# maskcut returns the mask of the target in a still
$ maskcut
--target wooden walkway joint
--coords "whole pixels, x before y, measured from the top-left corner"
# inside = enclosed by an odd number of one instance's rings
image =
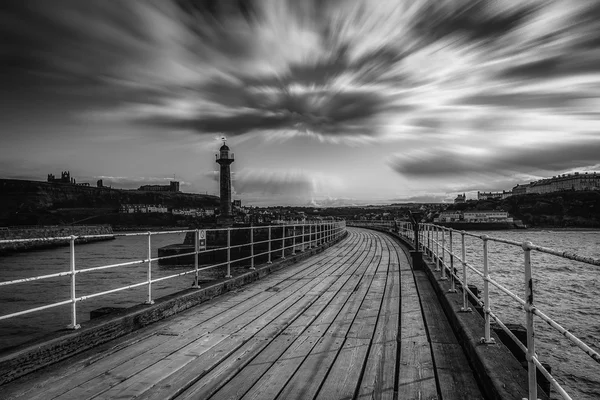
[[[348,238],[322,253],[268,276],[262,280],[204,303],[167,320],[145,328],[68,360],[21,378],[0,388],[0,398],[33,400],[68,399],[291,399],[484,399],[472,372],[424,273],[412,270],[403,249],[391,238],[383,233],[350,227]]]

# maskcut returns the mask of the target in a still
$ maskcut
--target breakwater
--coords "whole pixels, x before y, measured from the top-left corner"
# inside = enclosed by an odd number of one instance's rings
[[[0,243],[0,255],[9,253],[64,246],[69,245],[69,236],[78,236],[75,240],[76,244],[88,243],[114,239],[112,228],[110,225],[83,225],[79,226],[45,226],[22,228],[0,228],[0,240],[37,239],[32,241],[19,241],[4,243]],[[90,235],[103,235],[99,237],[81,237]]]

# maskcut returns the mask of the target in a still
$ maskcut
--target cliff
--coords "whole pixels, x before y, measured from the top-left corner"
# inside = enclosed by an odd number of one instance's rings
[[[8,179],[0,179],[0,225],[29,225],[63,223],[61,217],[70,216],[75,212],[75,216],[66,220],[70,222],[77,218],[96,218],[92,223],[100,223],[98,216],[113,215],[117,213],[120,205],[126,203],[149,204],[162,204],[168,207],[216,207],[219,203],[219,198],[215,196],[188,193],[156,192],[89,187],[66,184]]]
[[[462,210],[492,210],[496,209],[506,211],[515,218],[523,221],[528,227],[579,228],[600,228],[600,191],[562,191],[545,194],[531,194],[512,196],[503,200],[474,200],[461,204],[450,205],[449,209]]]

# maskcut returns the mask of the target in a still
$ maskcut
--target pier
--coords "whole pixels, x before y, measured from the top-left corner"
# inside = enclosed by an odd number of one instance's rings
[[[281,257],[248,273],[261,277],[226,289],[227,281],[214,284],[223,286],[214,297],[169,317],[147,325],[7,382],[0,387],[1,399],[99,399],[126,398],[157,399],[496,399],[547,398],[546,394],[490,329],[490,318],[494,316],[487,305],[483,314],[466,312],[468,290],[463,290],[452,246],[440,235],[453,232],[442,227],[424,226],[412,237],[413,226],[407,223],[383,222],[362,227],[346,227],[337,223],[315,228],[315,235],[305,240],[304,230],[297,242],[295,233],[286,258],[286,246],[281,247]],[[291,256],[308,251],[311,246],[315,252],[307,257]],[[149,314],[156,315],[157,305],[148,304]],[[420,254],[423,262],[415,263],[415,252]],[[527,250],[545,250],[531,244]],[[529,356],[528,363],[536,363],[535,356]],[[3,355],[0,364],[9,360]]]

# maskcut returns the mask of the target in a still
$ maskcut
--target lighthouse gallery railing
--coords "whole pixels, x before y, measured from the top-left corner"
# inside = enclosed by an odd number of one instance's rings
[[[147,289],[147,298],[144,304],[154,304],[151,284],[187,275],[195,274],[193,288],[199,288],[199,272],[210,269],[226,266],[225,278],[231,278],[231,264],[246,261],[250,263],[249,270],[255,270],[255,258],[266,255],[270,264],[274,257],[285,259],[286,250],[291,250],[291,254],[326,243],[336,240],[345,230],[345,221],[324,221],[320,222],[289,223],[281,225],[255,226],[235,228],[200,229],[188,230],[98,235],[0,240],[0,244],[7,243],[59,240],[68,240],[70,244],[70,265],[67,271],[0,282],[0,290],[4,287],[52,278],[70,276],[70,299],[32,308],[0,316],[0,321],[64,305],[71,304],[71,322],[67,328],[76,329],[80,327],[77,320],[77,303],[89,299],[146,285]],[[130,236],[147,236],[147,258],[143,259],[89,268],[76,269],[75,239],[80,238],[123,237]],[[147,275],[145,280],[101,292],[82,295],[77,293],[76,276],[80,274],[102,270],[127,267],[147,263]],[[194,251],[161,257],[152,257],[152,237],[156,235],[194,233]],[[185,256],[194,258],[194,269],[189,270],[157,278],[152,277],[153,262]],[[226,231],[227,246],[201,250],[199,246],[201,235],[209,232]],[[200,267],[199,262],[199,254],[220,251],[227,252],[226,261]],[[231,234],[235,231],[249,231],[250,242],[231,245]],[[231,249],[246,247],[250,248],[250,256],[231,259]],[[266,240],[254,241],[255,231],[268,230],[268,236]],[[255,246],[265,243],[268,245],[268,250],[254,255]],[[272,231],[282,230],[282,237],[272,237]],[[282,246],[274,250],[272,244],[277,241]],[[286,231],[292,230],[292,235],[286,235]]]
[[[470,312],[468,295],[483,309],[485,321],[484,337],[480,339],[482,343],[494,343],[491,333],[490,323],[493,319],[501,328],[519,347],[525,354],[528,365],[528,400],[537,400],[537,385],[536,368],[540,371],[564,399],[573,399],[541,363],[535,351],[535,333],[533,321],[534,316],[538,317],[565,337],[598,363],[600,363],[600,354],[540,310],[534,305],[534,298],[531,259],[531,250],[600,267],[600,259],[582,256],[571,252],[565,252],[536,245],[530,242],[520,242],[461,231],[433,224],[419,224],[418,234],[419,250],[426,252],[436,263],[435,271],[440,272],[442,280],[450,279],[451,285],[450,292],[457,292],[456,283],[461,286],[463,302],[460,312]],[[488,242],[503,243],[521,248],[523,252],[523,267],[525,300],[489,276],[488,264]],[[517,302],[524,308],[526,316],[527,345],[522,344],[520,340],[514,335],[491,309],[489,286],[491,284]],[[359,226],[397,229],[401,236],[414,243],[414,227],[412,223],[400,221],[347,221],[347,226]],[[483,251],[482,272],[466,260],[465,236],[480,239]],[[484,283],[482,301],[468,288],[469,270],[482,278]],[[460,235],[461,243],[460,255],[455,253],[453,247],[453,235]],[[455,268],[455,261],[461,264],[462,270]]]

